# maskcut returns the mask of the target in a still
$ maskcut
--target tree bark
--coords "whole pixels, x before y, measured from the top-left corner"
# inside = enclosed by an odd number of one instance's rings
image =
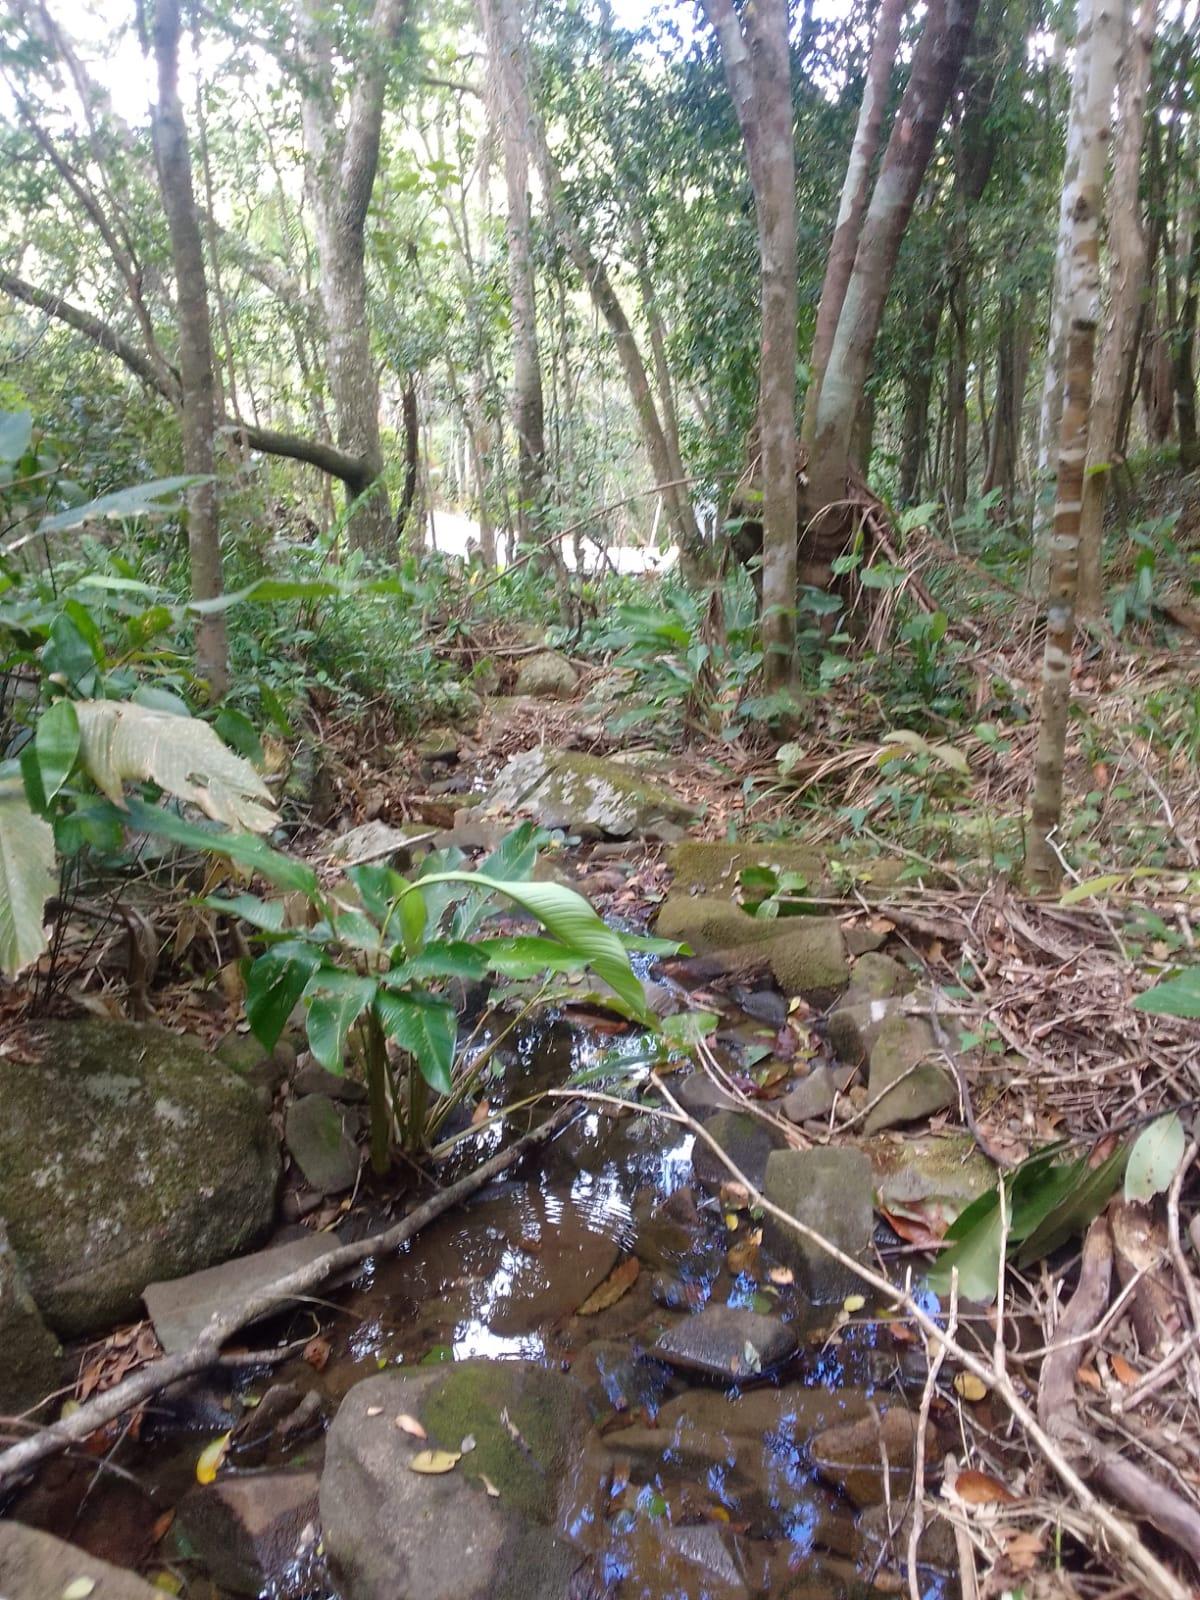
[[[188,492],[188,537],[192,598],[200,602],[217,598],[223,593],[222,562],[214,477],[215,373],[202,239],[195,205],[186,125],[178,86],[180,0],[154,0],[152,39],[157,75],[157,101],[153,115],[153,131],[161,194],[168,224],[176,288],[183,467],[200,479]],[[221,699],[228,687],[228,659],[224,616],[219,613],[202,616],[195,624],[197,666],[212,699]]]
[[[1013,515],[1017,496],[1017,474],[1029,350],[1028,306],[1024,298],[1006,294],[1001,299],[997,345],[997,369],[991,446],[981,490],[984,495],[1000,490],[1000,503],[1006,515]]]
[[[811,516],[802,554],[801,581],[825,588],[831,580],[831,564],[845,538],[846,520],[837,509],[845,497],[852,433],[900,247],[974,24],[979,0],[931,0],[906,87],[866,213],[821,386],[810,461],[808,499]]]
[[[402,415],[404,454],[404,480],[396,520],[395,537],[398,543],[403,540],[407,524],[417,497],[419,470],[420,436],[418,404],[414,374],[406,374],[402,398]]]
[[[913,346],[909,352],[903,404],[899,474],[899,498],[901,504],[910,505],[920,497],[922,464],[925,457],[934,362],[945,300],[945,285],[941,281],[931,286],[925,299]]]
[[[814,439],[821,386],[853,268],[870,191],[871,168],[878,150],[891,75],[896,63],[901,25],[911,0],[882,0],[877,15],[874,35],[853,144],[846,171],[817,314],[801,438],[810,448]]]
[[[731,0],[704,0],[705,12],[718,37],[727,80],[743,136],[754,194],[760,258],[761,312],[759,405],[763,500],[762,599],[763,675],[768,688],[786,683],[794,670],[797,524],[797,478],[795,398],[797,295],[794,144],[787,0],[757,0],[738,16]]]
[[[1055,890],[1063,873],[1055,840],[1061,819],[1077,601],[1080,522],[1088,448],[1096,329],[1099,316],[1099,240],[1111,106],[1122,39],[1123,7],[1111,5],[1111,0],[1079,0],[1079,35],[1092,34],[1085,87],[1071,107],[1080,127],[1069,131],[1067,144],[1078,152],[1072,191],[1063,209],[1070,216],[1069,261],[1062,266],[1061,281],[1068,287],[1069,331],[1046,608],[1040,721],[1027,861],[1027,874],[1035,890]]]
[[[1119,415],[1134,357],[1148,254],[1140,212],[1140,175],[1146,100],[1156,27],[1158,0],[1138,0],[1136,20],[1128,33],[1118,84],[1119,119],[1113,167],[1108,233],[1111,290],[1095,378],[1080,526],[1079,614],[1084,617],[1095,617],[1102,608],[1103,516],[1117,445]]]
[[[407,0],[376,0],[370,20],[365,58],[357,63],[343,130],[338,123],[328,9],[323,0],[298,0],[301,68],[301,117],[305,155],[305,181],[313,211],[322,300],[328,331],[329,376],[340,448],[363,461],[369,485],[353,505],[349,523],[350,543],[381,556],[390,548],[392,531],[379,431],[379,384],[371,353],[365,261],[365,224],[378,164],[389,54],[409,13]]]

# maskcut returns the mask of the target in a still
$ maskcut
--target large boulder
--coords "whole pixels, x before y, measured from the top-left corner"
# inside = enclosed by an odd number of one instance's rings
[[[582,1389],[566,1376],[523,1362],[472,1361],[412,1372],[383,1374],[356,1385],[344,1400],[328,1436],[320,1494],[320,1515],[326,1551],[338,1590],[348,1600],[560,1600],[584,1556],[564,1538],[566,1522],[588,1492],[581,1484],[581,1459],[590,1424]],[[459,1456],[449,1471],[421,1471],[418,1454],[431,1449]],[[429,1437],[423,1442],[395,1424],[399,1415],[417,1420]],[[588,1499],[587,1524],[595,1513]]]
[[[567,657],[557,651],[545,650],[530,656],[522,663],[516,678],[515,691],[518,695],[554,699],[570,698],[574,694],[578,680],[577,672]]]
[[[530,816],[542,826],[592,838],[607,837],[653,836],[696,819],[696,810],[663,787],[612,761],[538,746],[513,758],[499,774],[484,804],[488,811]]]
[[[0,1595],[13,1600],[61,1600],[66,1592],[89,1596],[91,1600],[162,1600],[163,1591],[146,1583],[132,1573],[112,1565],[46,1533],[9,1520],[0,1520]]]
[[[829,1001],[844,987],[850,974],[840,925],[833,918],[801,917],[774,919],[753,917],[731,902],[716,896],[675,894],[668,898],[657,915],[656,932],[662,937],[677,940],[707,959],[695,965],[696,976],[748,977],[768,973],[784,995],[804,997],[820,1005]]]
[[[287,1570],[304,1560],[317,1542],[318,1479],[315,1471],[261,1472],[224,1476],[210,1484],[194,1488],[179,1502],[178,1521],[207,1574],[225,1590],[244,1596],[287,1593]]]
[[[76,1337],[138,1314],[142,1290],[151,1280],[175,1277],[237,1254],[256,1243],[272,1224],[280,1163],[277,1141],[253,1089],[195,1043],[151,1026],[87,1020],[42,1025],[31,1038],[37,1057],[32,1063],[0,1055],[0,1214],[42,1314],[59,1334]]]
[[[10,1244],[5,1223],[0,1219],[0,1349],[5,1353],[0,1365],[0,1416],[20,1416],[59,1387],[62,1353],[57,1341],[45,1324],[33,1299],[19,1262]]]

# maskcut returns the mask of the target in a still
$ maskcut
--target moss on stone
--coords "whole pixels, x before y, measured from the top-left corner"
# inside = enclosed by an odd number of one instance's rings
[[[956,1097],[955,1087],[949,1073],[936,1061],[937,1046],[932,1027],[924,1017],[896,1013],[885,1020],[870,1051],[869,1100],[877,1102],[867,1118],[864,1130],[868,1134],[902,1123],[926,1117],[953,1104]]]
[[[810,846],[794,844],[729,843],[687,840],[672,847],[667,856],[675,892],[735,896],[739,887],[739,874],[748,867],[763,866],[778,872],[800,873],[815,892],[828,876],[825,861],[820,852]]]
[[[572,752],[553,751],[539,747],[514,758],[499,775],[485,802],[487,811],[527,812],[548,828],[562,827],[586,836],[609,835],[622,838],[648,831],[657,823],[685,823],[695,819],[695,809],[666,789],[611,761]]]
[[[746,945],[759,945],[779,936],[779,922],[754,918],[726,899],[712,896],[671,895],[660,908],[655,929],[660,936],[681,941],[698,953],[739,948]]]
[[[845,985],[850,974],[839,925],[832,919],[789,919],[769,948],[772,973],[782,993],[790,997],[800,996],[821,1004],[828,1003]]]
[[[910,970],[890,957],[872,951],[860,955],[852,970],[846,996],[846,1005],[896,997],[911,992],[916,986],[915,976]]]
[[[996,1186],[996,1172],[969,1133],[955,1132],[918,1138],[882,1135],[867,1141],[863,1146],[871,1161],[876,1188],[883,1205],[904,1204],[934,1200],[948,1202],[957,1210]]]

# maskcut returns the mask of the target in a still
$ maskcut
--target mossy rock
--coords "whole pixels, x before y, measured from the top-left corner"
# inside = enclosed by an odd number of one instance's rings
[[[542,826],[591,838],[645,836],[696,820],[697,811],[666,788],[615,762],[576,753],[537,747],[513,758],[498,776],[484,803],[485,812],[530,816]]]
[[[871,1048],[868,1093],[870,1101],[877,1102],[864,1123],[868,1135],[890,1127],[928,1117],[957,1103],[956,1086],[950,1073],[937,1061],[938,1048],[933,1029],[927,1018],[896,1013],[885,1020]]]
[[[4,1353],[0,1366],[0,1415],[18,1416],[59,1388],[63,1352],[44,1322],[30,1292],[20,1264],[9,1242],[5,1224],[0,1220],[0,1348]]]
[[[574,694],[578,681],[578,674],[569,659],[559,651],[545,650],[529,657],[522,662],[517,673],[515,688],[517,695],[566,700]]]
[[[916,977],[911,970],[891,957],[875,952],[868,952],[859,956],[854,964],[845,997],[845,1004],[849,1005],[900,996],[911,992],[916,986]]]
[[[671,894],[661,907],[656,922],[656,932],[659,936],[680,941],[698,954],[762,944],[778,937],[780,926],[778,921],[754,918],[727,899],[714,896]]]
[[[920,1137],[880,1134],[862,1145],[870,1159],[877,1193],[884,1209],[941,1202],[949,1220],[978,1196],[996,1187],[997,1173],[969,1133],[951,1132]]]
[[[678,940],[696,953],[710,956],[729,976],[739,976],[761,967],[768,969],[782,992],[790,997],[799,995],[824,1005],[848,983],[849,971],[839,925],[832,919],[803,917],[780,919],[754,918],[728,901],[716,897],[671,895],[661,908],[655,930],[662,937]]]
[[[810,889],[817,893],[828,877],[827,865],[821,853],[811,846],[787,844],[730,843],[687,840],[672,846],[667,858],[673,877],[673,892],[680,893],[734,896],[739,890],[739,874],[748,867],[767,867],[778,873],[796,872],[805,878]]]
[[[89,1333],[140,1314],[141,1292],[150,1281],[181,1276],[253,1248],[271,1226],[280,1167],[279,1145],[253,1089],[196,1043],[153,1026],[95,1021],[42,1024],[31,1037],[38,1058],[30,1063],[0,1056],[0,1212],[35,1299],[50,1326],[66,1337]]]

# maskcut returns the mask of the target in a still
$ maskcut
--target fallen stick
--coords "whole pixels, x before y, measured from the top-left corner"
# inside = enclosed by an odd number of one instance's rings
[[[0,1453],[0,1491],[11,1488],[17,1479],[37,1463],[82,1442],[93,1433],[165,1387],[217,1364],[223,1343],[243,1327],[320,1284],[331,1275],[376,1255],[396,1250],[442,1214],[467,1199],[530,1152],[551,1140],[576,1113],[575,1105],[568,1105],[454,1184],[432,1196],[387,1230],[338,1248],[284,1276],[225,1313],[213,1314],[192,1347],[148,1365],[71,1413]]]

